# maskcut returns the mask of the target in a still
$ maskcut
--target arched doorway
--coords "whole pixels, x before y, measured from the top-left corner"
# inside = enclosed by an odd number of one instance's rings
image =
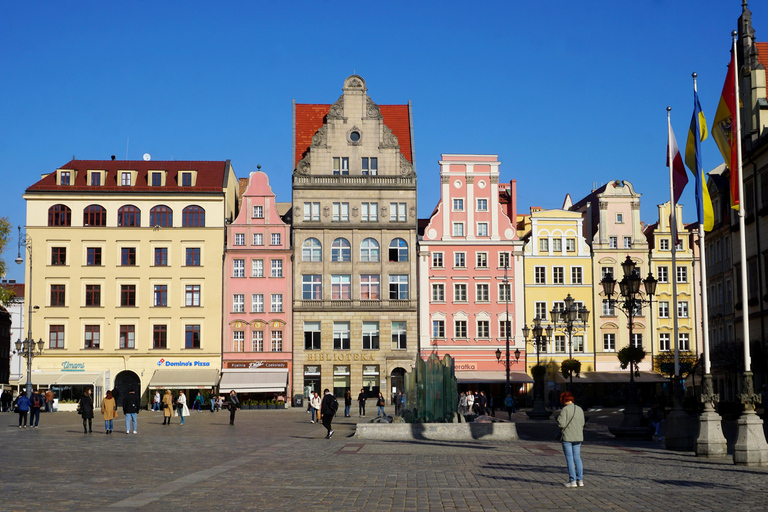
[[[141,394],[141,382],[139,376],[131,370],[126,370],[117,374],[114,381],[113,395],[118,406],[122,405],[123,398],[127,395],[129,390],[134,390],[137,394]]]
[[[404,392],[404,381],[406,370],[401,367],[397,367],[392,370],[390,377],[391,387],[394,391],[393,396],[400,392]]]

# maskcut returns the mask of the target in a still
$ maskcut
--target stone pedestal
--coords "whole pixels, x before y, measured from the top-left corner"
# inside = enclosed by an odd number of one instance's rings
[[[667,422],[666,433],[664,440],[666,449],[677,451],[692,451],[694,448],[694,433],[690,431],[689,422],[689,416],[684,409],[675,407],[668,415],[666,421]]]
[[[547,410],[545,405],[543,399],[537,399],[534,401],[533,410],[525,412],[530,419],[544,420],[550,418],[552,414],[552,411]]]
[[[697,456],[711,458],[725,457],[727,454],[727,443],[722,431],[721,416],[713,410],[705,410],[701,415],[699,419],[699,432],[698,437],[695,442],[695,452]]]
[[[756,466],[768,466],[768,445],[765,438],[763,427],[763,422],[754,411],[747,410],[742,413],[738,420],[738,432],[736,444],[734,446],[734,463],[737,465]]]
[[[636,439],[651,440],[653,433],[653,429],[648,426],[641,426],[643,414],[642,406],[638,403],[630,403],[625,409],[621,426],[609,427],[609,431],[618,438],[631,439]]]

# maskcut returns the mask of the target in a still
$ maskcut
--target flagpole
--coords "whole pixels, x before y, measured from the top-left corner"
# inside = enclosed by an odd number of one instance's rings
[[[677,301],[678,293],[677,289],[676,262],[677,231],[676,206],[674,198],[674,187],[673,174],[674,170],[672,148],[671,107],[667,106],[668,135],[668,151],[669,173],[670,195],[670,214],[669,218],[671,235],[671,246],[672,268],[671,277],[673,288],[673,326],[674,348],[674,373],[675,379],[679,379],[680,375],[678,338],[678,320]]]

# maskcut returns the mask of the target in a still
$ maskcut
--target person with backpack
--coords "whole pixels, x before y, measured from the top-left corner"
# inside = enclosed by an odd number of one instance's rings
[[[334,432],[331,424],[334,416],[338,408],[338,402],[333,394],[326,388],[324,391],[324,396],[321,405],[322,423],[328,432],[326,439],[330,439]]]
[[[29,424],[30,428],[38,428],[40,413],[40,409],[45,405],[45,401],[44,396],[40,395],[38,391],[34,391],[30,399],[31,402]]]
[[[516,413],[516,405],[514,400],[511,394],[508,394],[505,400],[505,406],[507,413],[508,411],[509,420],[513,419],[511,417],[512,413]]]

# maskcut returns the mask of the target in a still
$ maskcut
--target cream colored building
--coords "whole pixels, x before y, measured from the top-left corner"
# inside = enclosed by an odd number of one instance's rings
[[[44,353],[33,360],[32,382],[37,385],[61,387],[94,384],[98,396],[104,389],[116,389],[121,396],[129,387],[144,392],[149,388],[210,388],[216,385],[221,362],[222,264],[226,221],[235,218],[237,181],[229,162],[135,161],[93,161],[73,160],[29,187],[23,195],[27,203],[27,232],[31,248],[26,257],[26,300],[33,302],[32,335],[45,341]]]
[[[345,79],[341,97],[333,104],[294,104],[293,244],[294,248],[294,390],[333,390],[338,397],[350,388],[355,398],[361,388],[374,397],[380,390],[388,400],[393,390],[403,387],[403,374],[414,364],[417,342],[417,318],[416,245],[417,209],[410,105],[376,105],[368,95],[365,81],[356,74]]]

